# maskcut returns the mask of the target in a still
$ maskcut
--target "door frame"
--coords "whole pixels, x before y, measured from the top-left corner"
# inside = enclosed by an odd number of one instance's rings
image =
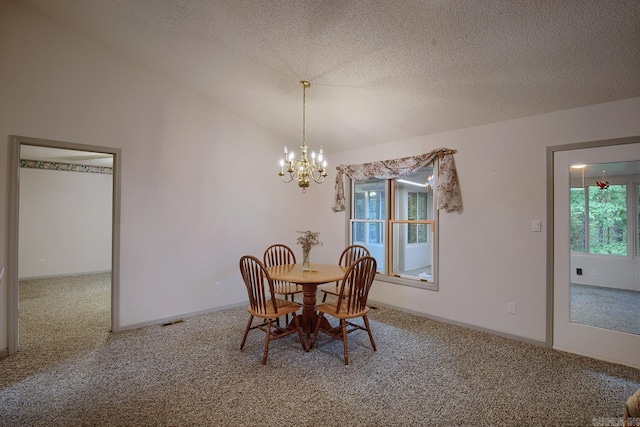
[[[120,292],[119,280],[120,274],[120,229],[121,187],[121,149],[117,148],[90,145],[12,135],[9,142],[10,147],[9,164],[9,180],[8,221],[9,225],[8,246],[8,264],[6,269],[8,292],[8,355],[18,352],[19,342],[18,308],[19,300],[18,256],[19,232],[19,201],[20,179],[20,154],[22,145],[26,145],[101,153],[113,155],[112,208],[111,291],[111,331],[116,332],[120,330],[119,314]]]
[[[553,334],[554,326],[554,293],[555,289],[554,280],[554,265],[555,261],[554,242],[555,231],[554,222],[555,211],[554,200],[554,181],[555,177],[554,172],[554,159],[555,153],[562,151],[580,150],[584,149],[640,143],[640,135],[637,136],[591,141],[547,147],[547,225],[547,289],[546,338],[545,340],[546,346],[552,348],[554,344],[554,338]]]

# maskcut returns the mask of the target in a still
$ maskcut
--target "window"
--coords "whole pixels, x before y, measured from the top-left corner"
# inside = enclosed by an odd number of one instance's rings
[[[385,180],[378,180],[374,179],[355,183],[352,200],[353,204],[351,227],[352,244],[359,244],[368,248],[371,253],[376,259],[380,270],[384,257],[384,226],[386,218],[386,185]]]
[[[605,189],[600,189],[595,186],[588,186],[584,188],[572,188],[570,201],[571,227],[570,242],[572,251],[593,254],[627,256],[627,186],[623,184],[611,185]]]
[[[352,183],[350,227],[351,243],[365,245],[378,262],[378,279],[435,289],[434,235],[436,228],[436,216],[434,182],[436,167],[435,162],[411,175],[396,179],[374,179]]]
[[[626,185],[610,185],[608,189],[602,190],[592,187],[590,188],[588,209],[589,211],[589,253],[596,254],[618,255],[627,256],[627,241],[626,237],[627,223],[626,194]]]

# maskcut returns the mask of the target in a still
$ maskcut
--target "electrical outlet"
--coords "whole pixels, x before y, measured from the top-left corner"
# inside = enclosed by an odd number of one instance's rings
[[[217,282],[214,282],[214,291],[220,291],[221,289],[221,283],[219,281],[215,281]]]
[[[507,306],[507,310],[508,314],[516,314],[516,304],[512,302],[509,302]]]
[[[45,259],[40,259],[39,261],[40,265],[44,266],[45,264]]]

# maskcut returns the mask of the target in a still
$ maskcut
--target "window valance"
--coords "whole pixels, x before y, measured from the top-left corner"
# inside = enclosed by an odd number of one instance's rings
[[[462,202],[454,156],[455,150],[440,148],[421,155],[354,165],[338,165],[336,169],[334,204],[332,208],[334,212],[341,212],[345,210],[345,200],[344,179],[345,175],[355,181],[359,181],[376,178],[381,179],[389,179],[406,176],[414,173],[421,168],[429,164],[438,156],[440,161],[438,169],[437,208],[449,211],[454,211],[461,208]]]

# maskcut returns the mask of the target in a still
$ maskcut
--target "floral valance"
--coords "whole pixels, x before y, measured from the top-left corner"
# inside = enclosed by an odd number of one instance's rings
[[[332,208],[334,212],[341,212],[345,210],[344,174],[356,182],[374,178],[383,179],[390,179],[410,175],[429,164],[438,156],[440,160],[438,170],[437,208],[449,211],[454,211],[461,208],[462,202],[457,173],[453,154],[454,150],[442,148],[421,155],[396,159],[352,165],[338,165],[335,181],[335,191],[334,204]]]

